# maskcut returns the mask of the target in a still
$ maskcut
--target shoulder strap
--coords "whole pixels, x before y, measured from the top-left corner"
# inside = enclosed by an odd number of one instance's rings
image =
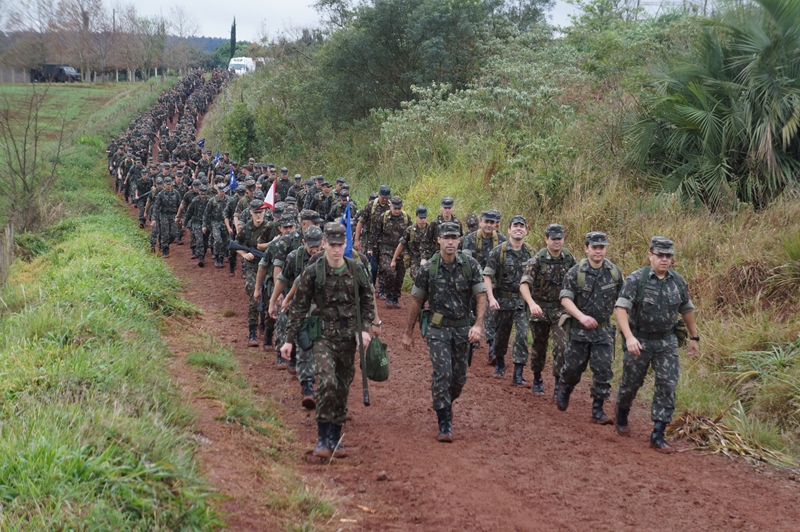
[[[462,272],[464,276],[467,281],[471,280],[472,276],[472,270],[471,265],[469,259],[462,251],[458,250],[457,253],[457,257],[461,265]]]
[[[326,279],[325,257],[322,256],[316,261],[315,266],[316,279],[315,282],[317,292],[323,292]]]
[[[374,214],[376,211],[378,203],[377,198],[374,201],[373,199],[371,210],[371,214]]]
[[[574,294],[576,307],[580,304],[580,295],[585,284],[586,278],[586,273],[582,270],[588,261],[588,259],[584,258],[579,261],[578,266],[576,285],[576,293]]]
[[[439,251],[436,251],[430,259],[429,261],[430,265],[429,270],[428,295],[429,299],[433,291],[434,281],[438,273],[440,261],[441,256]]]
[[[635,328],[638,328],[644,296],[645,289],[648,282],[650,274],[652,270],[651,266],[647,265],[641,269],[641,276],[638,283],[636,300],[637,304],[637,309],[634,324]]]
[[[303,262],[303,258],[305,251],[305,247],[296,249],[296,261],[295,259],[296,274],[302,273]]]

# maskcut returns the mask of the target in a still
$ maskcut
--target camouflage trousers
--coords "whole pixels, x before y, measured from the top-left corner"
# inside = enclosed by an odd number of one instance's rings
[[[212,249],[212,253],[215,258],[224,258],[227,253],[228,245],[228,233],[223,221],[211,221],[210,233],[211,233],[209,245]]]
[[[412,255],[410,262],[410,266],[409,270],[412,281],[415,281],[420,268],[420,257],[413,257]]]
[[[155,224],[157,225],[151,228],[150,243],[151,248],[155,248],[159,244],[160,230],[160,224]]]
[[[395,299],[399,299],[402,285],[405,275],[406,270],[402,258],[395,263],[395,269],[391,269],[391,263],[393,256],[394,250],[387,250],[385,249],[381,251],[380,260],[380,271],[384,284],[384,291],[387,297],[391,297]]]
[[[193,224],[190,229],[192,237],[192,249],[195,255],[199,259],[204,259],[206,251],[208,247],[209,235],[202,232],[202,224]]]
[[[495,339],[496,328],[497,312],[491,309],[486,307],[484,322],[485,336],[487,343],[492,343]],[[473,309],[475,305],[475,301],[473,298],[472,303]]]
[[[493,319],[495,327],[494,346],[494,355],[499,359],[504,357],[508,348],[512,327],[515,329],[515,338],[512,350],[513,364],[526,364],[528,357],[527,336],[529,324],[529,319],[526,311],[523,307],[515,310],[499,310],[494,312],[495,316]]]
[[[255,290],[256,278],[258,270],[257,264],[254,266],[248,265],[245,270],[245,292],[249,298],[248,311],[248,327],[257,327],[259,322],[259,315],[260,313],[258,309],[259,305],[256,301],[253,296]]]
[[[452,403],[460,396],[467,379],[467,361],[469,346],[468,337],[469,327],[429,327],[426,337],[432,366],[432,378],[431,389],[433,409],[437,410],[450,407]]]
[[[138,218],[140,224],[144,224],[146,221],[146,213],[145,209],[148,197],[146,197],[136,200],[136,204],[138,208],[139,212]]]
[[[279,311],[277,319],[275,320],[274,331],[275,346],[283,345],[285,341],[287,333],[288,321],[288,312]]]
[[[355,328],[349,328],[332,331],[330,336],[326,333],[314,342],[312,349],[313,357],[313,369],[318,381],[316,393],[316,422],[328,422],[338,425],[344,425],[348,409],[347,404],[350,386],[355,374],[355,355],[356,349]]]
[[[610,397],[613,374],[612,366],[613,354],[613,342],[609,339],[603,343],[585,342],[572,340],[568,343],[564,356],[564,364],[561,370],[561,382],[567,385],[576,386],[579,382],[588,364],[593,373],[593,382],[590,392],[591,397],[605,401]]]
[[[173,213],[171,214],[164,214],[160,215],[158,222],[161,247],[162,250],[168,250],[170,245],[176,238],[179,230],[178,225],[174,220],[176,215]]]
[[[552,373],[554,377],[559,377],[564,361],[564,355],[566,348],[566,335],[563,328],[557,325],[563,311],[559,304],[556,308],[543,308],[544,314],[540,317],[531,320],[530,325],[533,340],[531,350],[531,368],[534,374],[541,374],[545,366],[548,342],[552,333]]]
[[[646,376],[648,369],[652,365],[654,376],[654,391],[651,409],[651,421],[661,421],[667,423],[671,421],[675,406],[676,390],[680,372],[677,343],[673,335],[672,342],[667,340],[645,341],[640,340],[643,346],[639,356],[634,356],[623,349],[623,372],[616,402],[617,406],[623,409],[630,409],[634,399]],[[658,344],[654,350],[650,344]]]
[[[303,350],[295,343],[297,363],[296,367],[298,380],[302,383],[306,381],[313,383],[315,379],[313,364],[314,362],[313,350]]]

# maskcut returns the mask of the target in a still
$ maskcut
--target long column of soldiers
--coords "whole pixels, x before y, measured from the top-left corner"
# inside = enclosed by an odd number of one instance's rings
[[[276,351],[276,367],[298,378],[301,406],[315,410],[319,436],[313,454],[322,458],[347,456],[342,436],[350,384],[353,378],[358,334],[366,345],[381,332],[377,301],[383,300],[387,309],[400,309],[401,288],[407,271],[414,282],[402,342],[406,350],[414,346],[413,328],[418,320],[429,350],[432,367],[431,392],[441,442],[453,442],[453,403],[463,391],[474,348],[486,340],[495,378],[504,379],[511,332],[512,386],[528,386],[523,374],[530,358],[532,394],[544,397],[547,344],[551,344],[552,398],[559,411],[567,411],[571,394],[588,365],[592,372],[590,423],[614,425],[618,435],[629,436],[628,414],[650,366],[655,376],[650,446],[660,452],[672,452],[663,435],[673,413],[679,371],[678,346],[688,342],[688,355],[696,353],[700,339],[686,281],[672,267],[676,247],[669,238],[654,235],[647,251],[647,265],[626,276],[606,257],[610,238],[600,230],[585,234],[581,260],[564,247],[565,227],[555,222],[544,228],[545,247],[537,251],[525,242],[530,230],[523,215],[512,215],[501,233],[502,213],[492,208],[466,217],[467,233],[454,211],[454,198],[442,197],[439,214],[429,223],[427,206],[419,205],[409,215],[401,198],[383,184],[360,210],[341,176],[332,184],[321,175],[306,179],[269,163],[231,161],[227,152],[216,159],[195,140],[198,122],[232,74],[218,69],[209,75],[196,71],[162,94],[155,106],[132,122],[124,136],[110,142],[108,164],[117,192],[138,211],[140,228],[149,221],[151,250],[167,258],[172,244],[182,245],[188,227],[192,257],[201,268],[210,250],[216,269],[228,264],[228,276],[243,276],[248,312],[248,345]],[[604,411],[604,403],[611,397],[612,361],[618,326],[623,348],[623,372],[613,420]],[[345,256],[347,241],[343,218],[349,207],[353,230],[353,257]],[[308,319],[316,317],[317,334],[308,342]]]

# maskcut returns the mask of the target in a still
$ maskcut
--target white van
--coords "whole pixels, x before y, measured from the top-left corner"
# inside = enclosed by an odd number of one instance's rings
[[[248,57],[235,57],[230,60],[228,68],[230,70],[232,69],[238,75],[240,75],[255,71],[255,63],[253,59]]]

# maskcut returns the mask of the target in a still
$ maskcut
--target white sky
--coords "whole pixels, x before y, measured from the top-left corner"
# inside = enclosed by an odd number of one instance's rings
[[[237,29],[237,40],[255,40],[262,32],[262,28],[266,29],[269,36],[273,37],[292,28],[314,26],[318,26],[320,19],[319,14],[312,8],[313,0],[240,0],[227,4],[221,4],[215,0],[194,0],[190,1],[170,0],[132,0],[140,15],[162,14],[168,17],[171,6],[182,5],[192,11],[200,27],[198,35],[229,38],[232,19],[236,17]],[[560,26],[568,25],[569,21],[566,15],[575,9],[561,0],[557,0],[556,6],[551,12],[551,23]],[[122,4],[130,1],[122,0]]]

